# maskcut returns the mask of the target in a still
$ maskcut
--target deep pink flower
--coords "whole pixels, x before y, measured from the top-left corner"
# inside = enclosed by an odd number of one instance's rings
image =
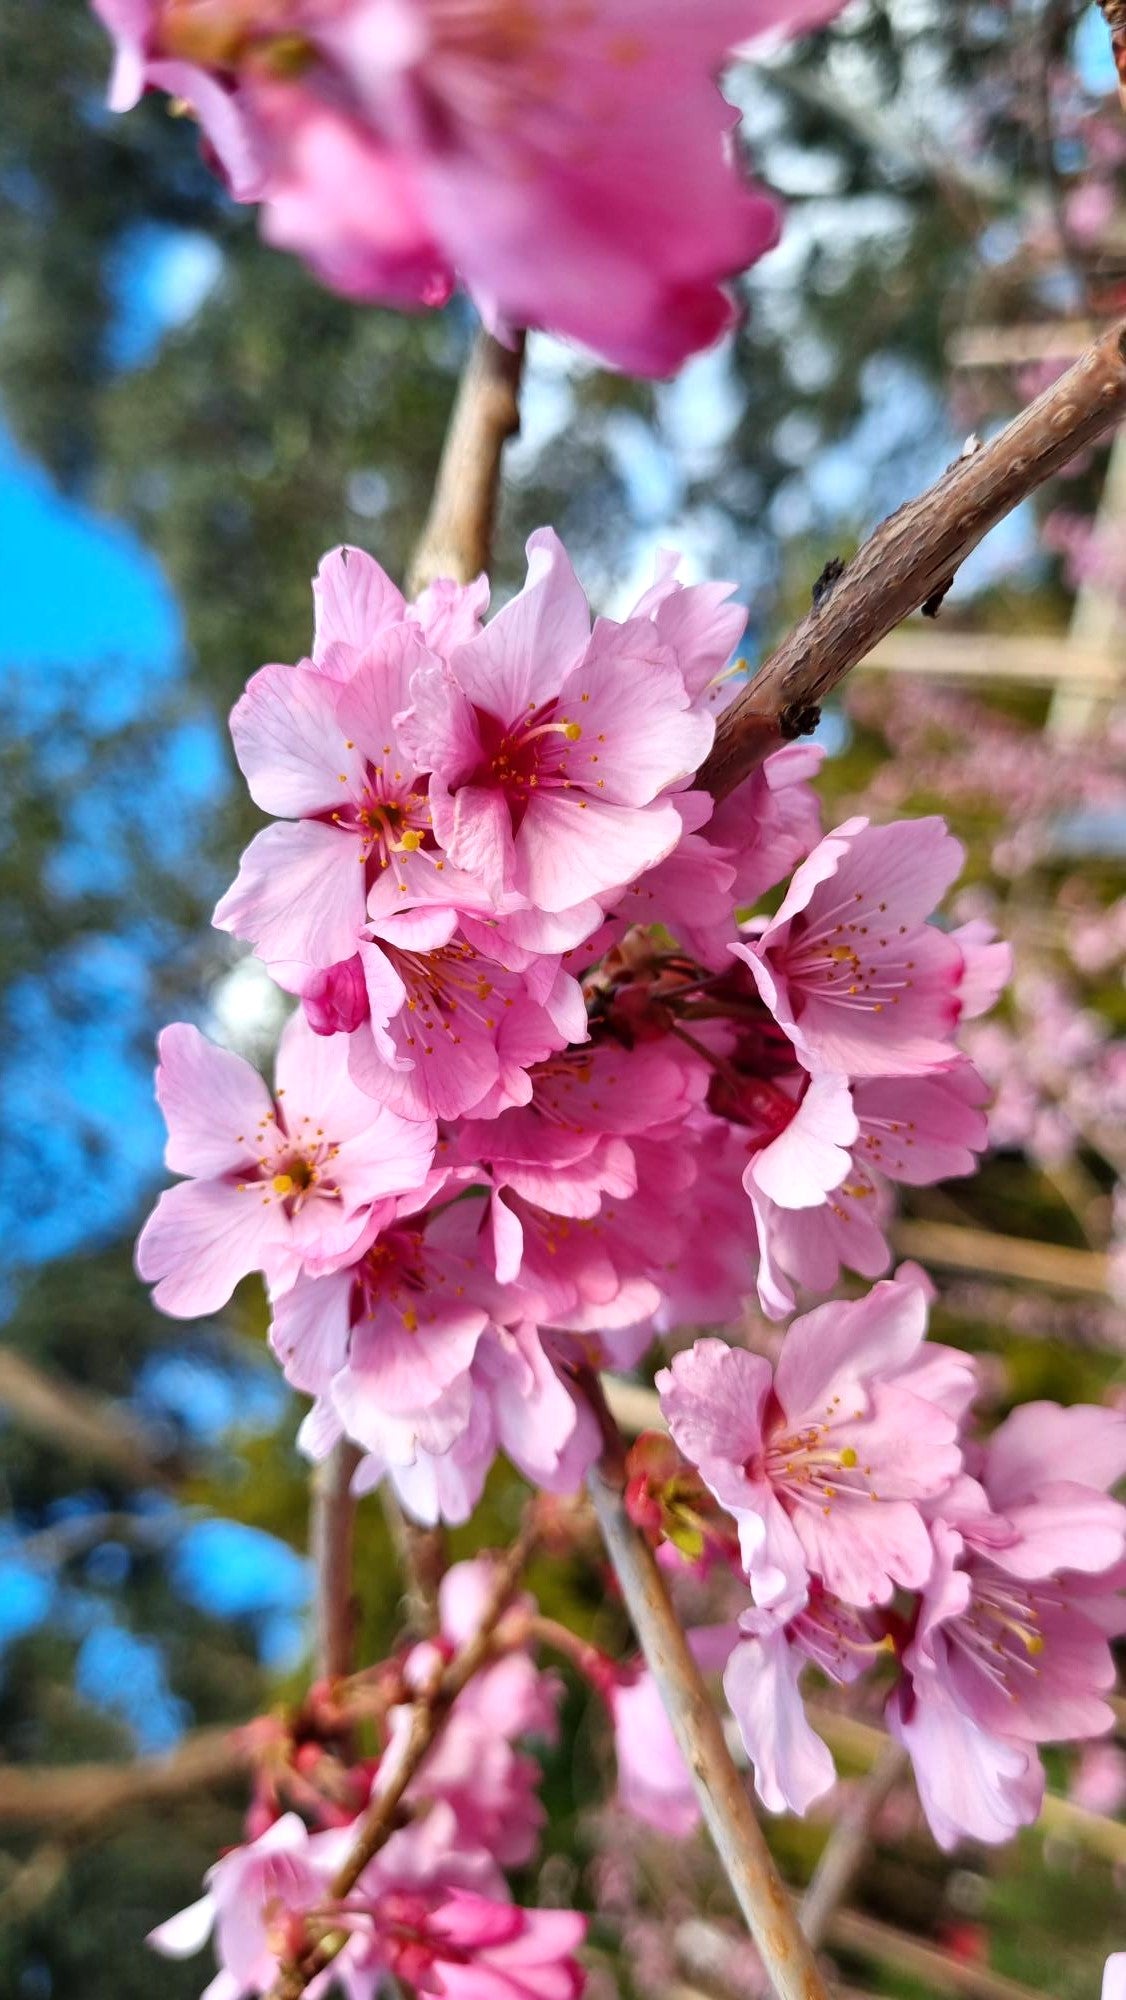
[[[967,960],[956,942],[925,921],[960,870],[964,852],[938,817],[875,827],[856,817],[826,836],[796,871],[782,905],[754,942],[730,947],[747,964],[770,1011],[791,1038],[801,1061],[810,1069],[835,1069],[850,1077],[919,1075],[950,1064],[955,1054],[950,1038],[963,1009],[959,991]]]
[[[473,1393],[470,1372],[479,1343],[494,1311],[504,1311],[503,1295],[475,1256],[476,1217],[464,1204],[435,1217],[406,1216],[383,1229],[357,1263],[320,1278],[302,1278],[275,1303],[270,1342],[292,1385],[327,1400],[344,1432],[386,1463],[410,1465],[420,1449],[441,1455],[468,1429]]]
[[[554,914],[619,889],[673,849],[682,831],[676,807],[661,795],[689,778],[710,747],[714,723],[692,704],[674,657],[646,618],[618,625],[599,619],[592,631],[585,597],[558,537],[545,528],[529,538],[526,586],[477,637],[453,651],[449,664],[418,672],[412,683],[413,717],[405,727],[420,765],[431,770],[430,802],[435,834],[454,865],[484,882],[497,908],[531,905]]]
[[[170,1131],[165,1160],[170,1170],[191,1176],[162,1194],[137,1243],[138,1275],[155,1284],[154,1300],[162,1310],[184,1318],[217,1311],[248,1272],[261,1270],[277,1292],[293,1284],[301,1272],[331,1270],[348,1261],[394,1208],[394,1197],[422,1185],[432,1165],[435,1139],[434,1124],[407,1121],[373,1104],[348,1078],[346,1042],[315,1036],[299,1013],[286,1026],[279,1044],[273,1097],[258,1072],[241,1058],[208,1042],[192,1025],[175,1023],[160,1034],[156,1091]]]
[[[356,953],[367,1004],[355,1026],[349,1052],[352,1077],[365,1092],[408,1117],[449,1119],[527,1102],[533,1089],[528,1073],[532,1066],[586,1035],[586,1015],[578,983],[563,971],[558,957],[538,959],[528,974],[510,971],[469,942],[453,910],[429,909],[403,912],[372,925]]]
[[[433,658],[414,625],[393,622],[377,633],[347,680],[338,681],[312,665],[267,665],[254,676],[231,715],[235,751],[256,804],[280,819],[255,837],[241,859],[239,876],[215,909],[215,924],[246,939],[290,990],[301,991],[316,972],[351,959],[367,920],[421,904],[490,907],[481,888],[459,878],[434,840],[426,784],[402,739],[400,716],[409,705],[412,675]]]
[[[458,273],[493,326],[540,326],[583,342],[632,373],[666,375],[731,325],[735,310],[724,284],[774,245],[779,221],[776,203],[741,175],[731,140],[737,115],[713,82],[734,46],[770,30],[795,34],[835,13],[840,0],[701,0],[689,9],[664,4],[640,17],[628,0],[605,0],[581,13],[546,0],[515,10],[496,1],[469,13],[445,0],[403,0],[391,10],[373,0],[294,0],[269,7],[246,0],[94,0],[119,45],[110,103],[126,110],[150,83],[190,102],[237,198],[261,203],[266,238],[303,256],[327,283],[349,294],[405,306],[442,305]]]
[[[926,1298],[915,1285],[884,1282],[857,1302],[829,1304],[792,1323],[773,1373],[766,1359],[712,1338],[699,1341],[656,1377],[663,1411],[675,1441],[738,1524],[743,1558],[757,1603],[787,1616],[806,1603],[811,1575],[831,1594],[859,1607],[888,1601],[896,1585],[918,1589],[929,1574],[933,1555],[919,1503],[940,1495],[958,1472],[957,1421],[928,1399],[915,1375],[926,1330]]]

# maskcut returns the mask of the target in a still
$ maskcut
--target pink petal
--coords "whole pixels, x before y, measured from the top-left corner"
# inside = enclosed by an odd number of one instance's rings
[[[256,1269],[270,1271],[275,1255],[284,1253],[284,1219],[277,1205],[261,1198],[252,1182],[241,1189],[231,1182],[187,1181],[165,1190],[139,1236],[135,1258],[138,1275],[147,1282],[155,1282],[154,1303],[173,1317],[193,1318],[216,1312],[227,1302],[238,1281]]]
[[[253,676],[231,714],[231,731],[238,760],[256,804],[278,818],[296,818],[325,813],[362,794],[364,781],[364,753],[348,740],[351,732],[337,720],[338,689],[333,682],[311,668],[268,664]]]
[[[242,857],[238,877],[217,906],[212,920],[216,927],[250,941],[268,964],[275,961],[300,962],[313,971],[352,957],[366,916],[360,842],[343,831],[316,821],[274,823],[255,836]]]
[[[262,1121],[273,1118],[273,1099],[258,1072],[241,1057],[208,1041],[194,1026],[176,1022],[163,1029],[158,1039],[159,1062],[156,1077],[156,1095],[169,1130],[165,1161],[171,1172],[209,1178],[252,1166],[258,1152],[257,1130]]]

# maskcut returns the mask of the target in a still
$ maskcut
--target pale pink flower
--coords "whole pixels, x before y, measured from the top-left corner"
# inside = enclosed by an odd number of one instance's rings
[[[892,1213],[886,1182],[926,1185],[973,1172],[987,1141],[986,1086],[972,1064],[963,1060],[928,1076],[863,1078],[849,1092],[841,1078],[828,1071],[813,1077],[803,1097],[793,1078],[749,1083],[745,1092],[748,1117],[757,1110],[763,1132],[780,1127],[775,1138],[751,1156],[743,1180],[754,1211],[760,1254],[758,1289],[764,1312],[780,1318],[794,1308],[793,1283],[824,1293],[836,1285],[842,1265],[867,1277],[881,1276],[892,1262],[886,1232]],[[784,1124],[788,1102],[797,1104],[790,1123]],[[844,1170],[835,1171],[843,1148]]]
[[[994,1842],[1006,1839],[1038,1814],[1044,1784],[1035,1744],[1095,1737],[1113,1725],[1113,1713],[1104,1698],[1116,1678],[1107,1638],[1126,1628],[1121,1563],[1126,1543],[1126,1511],[1103,1490],[1122,1475],[1126,1450],[1126,1419],[1109,1410],[1040,1404],[1019,1408],[995,1434],[981,1457],[982,1484],[963,1476],[943,1499],[932,1530],[936,1558],[903,1659],[906,1676],[889,1709],[889,1725],[911,1753],[924,1810],[939,1843],[950,1848],[963,1834]]]
[[[956,1420],[915,1388],[926,1327],[926,1299],[915,1285],[885,1281],[857,1302],[827,1304],[791,1324],[773,1373],[766,1359],[712,1338],[699,1341],[656,1377],[663,1411],[675,1441],[738,1525],[743,1558],[757,1603],[786,1616],[806,1603],[811,1575],[831,1594],[860,1607],[888,1601],[897,1585],[918,1589],[931,1571],[932,1551],[920,1505],[946,1489],[960,1468]]]
[[[777,203],[742,175],[731,134],[739,119],[713,80],[733,47],[771,30],[794,34],[831,16],[840,0],[701,0],[689,9],[663,4],[640,15],[630,0],[604,0],[579,14],[550,0],[465,11],[442,0],[289,0],[289,4],[182,4],[180,0],[94,0],[119,45],[110,102],[123,111],[151,84],[190,102],[237,199],[261,203],[264,236],[304,257],[325,282],[350,295],[409,307],[442,305],[459,275],[494,328],[540,326],[585,344],[634,374],[665,375],[720,335],[736,316],[726,283],[774,245],[780,223]]]
[[[205,1896],[156,1928],[147,1940],[160,1954],[175,1958],[194,1956],[213,1933],[221,1970],[206,1990],[203,2000],[242,2000],[242,1995],[265,1992],[274,1981],[280,1960],[302,1945],[307,1913],[325,1901],[338,1843],[336,1835],[311,1835],[295,1813],[287,1813],[251,1844],[233,1849],[208,1871]]]
[[[753,942],[730,947],[748,966],[766,1004],[793,1042],[801,1062],[811,1069],[835,1069],[850,1077],[924,1074],[949,1064],[956,1056],[950,1038],[963,1010],[959,991],[967,960],[956,942],[925,921],[960,870],[964,852],[938,817],[875,827],[857,817],[828,834],[796,871],[780,909]]]
[[[1105,1965],[1101,1993],[1101,2000],[1126,2000],[1126,1952],[1109,1955]]]
[[[404,622],[414,625],[428,648],[444,658],[453,645],[463,643],[478,631],[490,597],[488,578],[482,575],[466,586],[446,578],[436,579],[410,604],[372,555],[355,547],[339,546],[323,555],[313,582],[315,617],[312,660],[322,671],[344,680],[360,665],[369,646],[387,628]]]
[[[586,599],[558,537],[544,528],[529,538],[527,584],[476,638],[452,652],[449,664],[420,671],[412,680],[413,718],[405,726],[421,766],[431,771],[430,804],[435,834],[454,865],[483,881],[496,907],[529,904],[553,914],[617,890],[672,851],[682,832],[676,807],[661,794],[684,783],[707,753],[715,725],[693,705],[673,656],[646,618],[618,625],[599,619],[592,632]]]
[[[724,1690],[755,1774],[756,1791],[769,1812],[803,1814],[836,1783],[836,1772],[831,1752],[809,1723],[799,1687],[801,1673],[810,1662],[835,1683],[848,1685],[868,1669],[885,1645],[863,1614],[815,1587],[808,1604],[788,1622],[768,1611],[753,1610],[740,1617],[740,1637],[725,1667]]]
[[[300,1273],[331,1270],[350,1260],[394,1209],[394,1197],[423,1185],[434,1159],[435,1127],[375,1106],[348,1078],[346,1042],[317,1037],[298,1013],[286,1026],[278,1049],[275,1095],[248,1062],[210,1043],[190,1024],[172,1024],[158,1039],[157,1094],[170,1132],[165,1158],[170,1170],[191,1176],[162,1194],[137,1243],[138,1275],[155,1284],[154,1302],[174,1316],[191,1317],[219,1310],[243,1276],[261,1270],[276,1292],[294,1284]]]

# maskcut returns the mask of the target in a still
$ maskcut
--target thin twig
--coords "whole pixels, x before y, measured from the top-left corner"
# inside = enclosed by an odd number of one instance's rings
[[[800,1908],[800,1922],[810,1946],[817,1948],[823,1941],[835,1912],[846,1904],[865,1857],[871,1835],[881,1809],[908,1766],[907,1753],[889,1738],[871,1771],[859,1784],[841,1811],[819,1858]]]
[[[353,1549],[356,1502],[351,1490],[353,1476],[363,1454],[347,1440],[341,1440],[312,1476],[309,1541],[315,1576],[315,1651],[317,1675],[333,1680],[352,1671],[356,1618],[353,1585]]]
[[[879,526],[830,588],[719,718],[714,749],[700,772],[699,783],[719,799],[727,795],[774,747],[812,727],[820,705],[846,674],[904,619],[945,591],[963,561],[997,522],[1082,450],[1099,441],[1126,416],[1126,322],[1119,322],[1093,343],[1076,364],[989,443],[959,458],[926,493],[902,508]]]
[[[621,1442],[605,1404],[595,1407],[608,1442],[601,1463],[589,1474],[588,1485],[606,1545],[647,1664],[659,1688],[675,1736],[695,1784],[704,1818],[728,1879],[779,2000],[827,2000],[827,1990],[755,1814],[746,1785],[728,1751],[720,1719],[686,1639],[654,1553],[625,1510],[622,1487]]]
[[[439,576],[466,583],[489,568],[502,453],[505,442],[520,430],[519,394],[525,348],[522,334],[510,348],[482,330],[477,336],[462,374],[439,465],[428,518],[415,552],[408,577],[408,591],[413,597]]]
[[[330,1894],[334,1902],[343,1902],[397,1826],[399,1808],[405,1793],[440,1731],[457,1696],[488,1661],[495,1648],[498,1625],[525,1568],[538,1531],[531,1513],[513,1544],[498,1563],[495,1580],[477,1631],[413,1702],[408,1736],[389,1782],[374,1801],[361,1826],[355,1845],[332,1882]],[[340,1930],[323,1937],[300,1961],[282,1965],[266,2000],[298,2000],[312,1980],[330,1964],[348,1941],[348,1933]]]
[[[448,1565],[448,1537],[443,1526],[426,1528],[413,1521],[405,1514],[390,1483],[385,1480],[380,1487],[380,1500],[394,1550],[404,1574],[404,1604],[410,1630],[419,1637],[433,1637],[439,1629],[438,1591]]]

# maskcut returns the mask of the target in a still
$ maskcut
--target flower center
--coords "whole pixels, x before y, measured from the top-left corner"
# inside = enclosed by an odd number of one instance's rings
[[[824,910],[808,911],[795,917],[784,956],[787,981],[807,997],[831,1002],[865,1013],[880,1013],[888,1006],[899,1004],[902,994],[913,986],[914,959],[904,955],[907,925],[887,926],[885,902],[868,907],[860,890]]]
[[[1002,1572],[985,1567],[974,1568],[973,1593],[968,1609],[946,1627],[950,1639],[993,1686],[1017,1702],[1031,1677],[1038,1673],[1037,1659],[1045,1648],[1038,1607],[1032,1595]]]
[[[787,1428],[783,1418],[767,1429],[764,1450],[758,1463],[746,1468],[752,1476],[765,1476],[777,1494],[784,1495],[791,1508],[814,1506],[828,1515],[837,1499],[880,1498],[871,1484],[873,1467],[862,1464],[855,1446],[833,1442],[833,1418],[823,1422],[806,1424],[795,1430]]]
[[[583,737],[580,723],[557,713],[557,703],[553,700],[537,708],[532,704],[522,719],[509,725],[481,708],[475,710],[482,751],[481,763],[468,781],[503,790],[508,801],[514,832],[519,828],[534,793],[541,788],[571,789],[573,782],[569,768],[569,750]]]

